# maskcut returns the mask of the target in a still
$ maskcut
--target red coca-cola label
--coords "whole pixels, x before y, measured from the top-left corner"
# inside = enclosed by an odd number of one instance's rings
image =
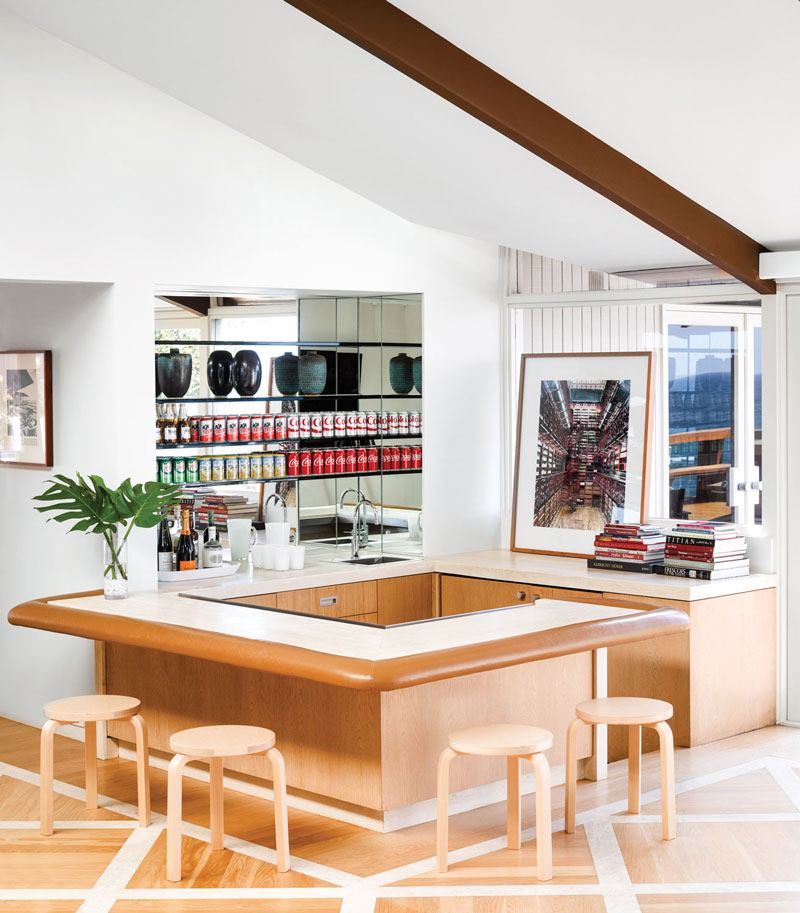
[[[420,469],[422,466],[422,451],[421,447],[413,447],[411,450],[411,467],[414,469]]]
[[[235,417],[228,417],[226,421],[226,440],[230,442],[238,441],[239,438],[238,433],[238,417],[234,416]]]
[[[403,447],[400,452],[400,468],[406,470],[411,468],[412,457],[411,454],[411,449],[408,447]]]
[[[312,455],[310,450],[302,450],[300,456],[300,475],[305,476],[310,475],[312,471]]]
[[[324,451],[324,474],[335,474],[335,451],[331,449]]]
[[[263,435],[262,433],[263,440],[273,440],[275,436],[275,417],[271,415],[265,415],[263,418]]]
[[[381,465],[384,470],[388,470],[392,468],[392,459],[391,448],[385,447],[381,449]]]
[[[367,448],[367,470],[371,472],[379,470],[379,449],[376,447]]]
[[[345,451],[342,449],[337,449],[335,452],[335,473],[341,473],[345,472],[346,462]]]
[[[263,438],[263,416],[257,415],[251,417],[251,441],[261,441]]]
[[[347,449],[344,451],[345,455],[345,471],[349,473],[353,473],[357,471],[357,458],[355,449]]]
[[[321,450],[314,450],[312,453],[312,475],[319,475],[323,474],[324,468],[324,452]]]
[[[299,474],[300,464],[300,454],[296,451],[292,451],[287,454],[286,466],[287,476],[296,476]]]
[[[251,422],[249,416],[240,416],[238,422],[238,431],[239,441],[248,442],[251,438]]]
[[[358,472],[367,472],[367,448],[357,448],[356,453],[356,463]]]
[[[401,468],[400,464],[401,460],[400,452],[400,448],[396,447],[391,447],[391,463],[392,469],[396,470]]]

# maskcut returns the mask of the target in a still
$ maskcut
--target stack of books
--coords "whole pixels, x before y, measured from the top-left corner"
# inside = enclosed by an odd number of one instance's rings
[[[594,540],[595,556],[587,561],[589,568],[645,573],[653,573],[664,557],[666,540],[663,532],[658,526],[634,524],[617,524],[611,523],[604,526],[603,532],[597,535]]]
[[[681,521],[667,534],[664,565],[658,571],[667,576],[708,580],[722,579],[749,575],[746,538],[737,534],[734,524],[722,522]]]
[[[195,506],[198,522],[203,525],[207,524],[209,511],[213,512],[216,526],[222,530],[227,530],[227,520],[236,518],[255,519],[257,512],[257,504],[251,501],[244,495],[195,494]]]

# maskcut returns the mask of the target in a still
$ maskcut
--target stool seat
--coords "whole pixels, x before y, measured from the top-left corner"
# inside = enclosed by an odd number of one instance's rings
[[[95,722],[128,719],[139,712],[142,703],[134,697],[105,694],[68,697],[52,701],[44,705],[44,713],[48,719],[63,723],[82,722]]]
[[[217,758],[234,757],[265,752],[274,747],[276,742],[276,737],[274,732],[266,728],[244,725],[213,725],[193,728],[180,731],[171,735],[169,744],[171,752],[195,758]]]
[[[674,713],[671,703],[654,699],[630,697],[612,697],[585,701],[576,705],[576,716],[586,723],[598,724],[629,725],[650,725],[670,719]]]
[[[546,751],[553,746],[553,734],[545,729],[527,725],[511,724],[494,724],[483,726],[473,727],[455,731],[449,734],[449,747],[460,754],[491,756],[526,756]]]

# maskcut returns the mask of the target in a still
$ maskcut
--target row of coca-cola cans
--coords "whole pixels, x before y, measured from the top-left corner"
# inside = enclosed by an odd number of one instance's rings
[[[389,436],[419,436],[422,432],[421,412],[365,411],[342,412],[288,413],[257,415],[197,416],[190,417],[191,442],[213,443],[321,439],[332,439],[350,437]]]
[[[286,454],[286,476],[330,475],[345,473],[360,473],[375,472],[381,469],[388,471],[422,469],[422,446],[396,447],[366,447],[319,449],[305,449],[297,451],[291,451]]]

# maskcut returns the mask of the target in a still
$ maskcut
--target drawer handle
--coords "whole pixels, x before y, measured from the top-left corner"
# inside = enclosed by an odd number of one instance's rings
[[[522,590],[521,590],[517,592],[517,599],[522,600],[526,599],[526,592]]]
[[[335,606],[337,603],[337,596],[330,596],[328,597],[321,597],[319,601],[320,607],[324,607]]]

